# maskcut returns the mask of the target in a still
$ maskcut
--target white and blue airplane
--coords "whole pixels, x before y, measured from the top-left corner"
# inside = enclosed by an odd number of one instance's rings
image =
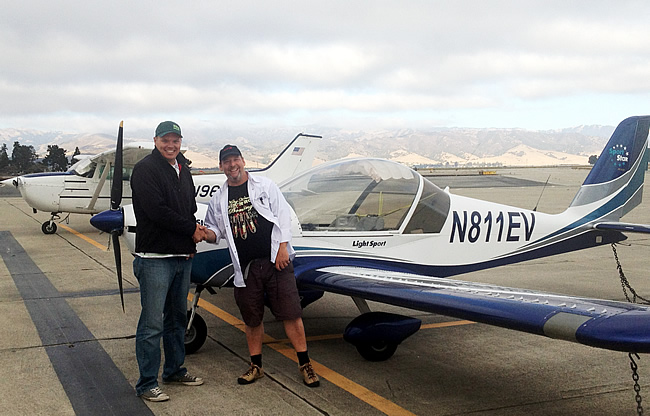
[[[367,300],[475,321],[600,348],[636,353],[650,353],[650,308],[637,304],[548,293],[449,279],[464,273],[622,241],[629,232],[650,233],[650,226],[620,222],[620,218],[640,203],[648,160],[648,139],[650,115],[627,118],[619,124],[570,206],[560,214],[549,214],[455,195],[438,187],[415,171],[397,163],[379,159],[345,159],[323,164],[288,179],[279,186],[293,210],[293,245],[297,253],[293,264],[304,307],[327,292],[353,297],[361,314],[346,327],[344,336],[366,359],[378,361],[391,357],[400,343],[419,329],[421,320],[401,315],[369,311]],[[196,287],[186,342],[187,352],[199,349],[206,338],[206,324],[195,314],[201,290],[224,286],[232,280],[232,267],[226,245],[200,243],[193,263],[192,280]],[[136,224],[131,206],[94,216],[92,224],[105,231],[122,234],[133,251]],[[207,206],[201,202],[197,216],[199,222],[204,217]]]
[[[49,172],[28,174],[2,181],[3,185],[13,184],[20,192],[22,197],[32,209],[34,213],[41,211],[50,213],[51,217],[41,225],[44,234],[54,234],[57,229],[56,221],[60,219],[60,213],[96,214],[110,208],[110,196],[113,179],[115,155],[116,150],[112,149],[92,156],[84,156],[65,172]],[[320,137],[300,133],[291,141],[271,164],[260,170],[278,182],[312,166]],[[122,186],[125,203],[131,203],[130,175],[134,165],[152,151],[154,142],[130,142],[123,145],[122,156]],[[222,174],[194,175],[196,200],[200,202],[207,202],[226,177]],[[185,153],[188,148],[184,147],[180,151]]]

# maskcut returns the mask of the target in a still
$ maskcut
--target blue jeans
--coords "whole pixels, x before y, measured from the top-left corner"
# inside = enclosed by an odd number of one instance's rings
[[[157,381],[161,358],[160,339],[162,335],[165,358],[162,376],[163,380],[171,380],[179,378],[188,371],[183,367],[185,356],[185,334],[187,322],[187,298],[190,285],[190,276],[192,260],[184,257],[158,258],[145,258],[135,257],[133,264],[134,273],[139,282],[142,309],[136,332],[136,354],[140,376],[136,386],[136,394],[139,396],[150,389],[159,386]]]

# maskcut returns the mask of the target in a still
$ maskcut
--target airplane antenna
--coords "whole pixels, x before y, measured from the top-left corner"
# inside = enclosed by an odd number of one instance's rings
[[[536,211],[539,203],[540,201],[544,191],[550,179],[550,175],[551,177],[550,173],[544,185],[537,202],[534,208],[533,207],[533,211]]]

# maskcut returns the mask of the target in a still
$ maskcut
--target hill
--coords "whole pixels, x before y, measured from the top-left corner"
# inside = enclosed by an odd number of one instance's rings
[[[590,155],[598,155],[615,127],[611,126],[580,126],[572,128],[548,131],[534,131],[522,129],[511,129],[439,128],[427,130],[402,129],[396,130],[354,131],[326,128],[314,128],[304,133],[323,135],[317,158],[321,162],[345,157],[358,156],[379,157],[398,161],[408,165],[447,166],[470,165],[501,165],[516,166],[531,165],[542,166],[564,164],[586,164]],[[267,129],[208,131],[184,131],[184,144],[188,146],[190,158],[196,168],[210,168],[218,165],[218,151],[226,143],[238,145],[251,165],[268,164],[298,132],[286,129]],[[40,157],[46,154],[48,145],[55,144],[65,149],[70,156],[77,146],[83,154],[92,154],[111,149],[115,142],[115,137],[107,134],[77,134],[20,129],[0,129],[0,142],[5,143],[10,155],[14,141],[33,146]],[[125,132],[125,141],[147,141],[152,139],[144,132],[129,136]]]

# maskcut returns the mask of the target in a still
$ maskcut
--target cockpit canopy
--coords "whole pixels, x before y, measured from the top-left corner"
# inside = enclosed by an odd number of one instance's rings
[[[447,217],[450,205],[449,195],[414,171],[403,165],[383,159],[344,159],[315,167],[281,185],[281,190],[298,217],[303,231],[322,231],[333,232],[356,231],[401,231],[405,233],[436,233],[440,231]]]

